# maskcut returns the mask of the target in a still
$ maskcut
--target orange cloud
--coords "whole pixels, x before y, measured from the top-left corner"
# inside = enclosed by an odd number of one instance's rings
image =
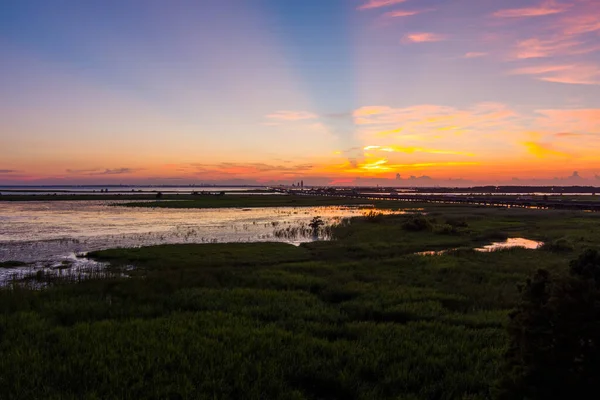
[[[375,115],[385,114],[388,113],[394,109],[388,106],[368,106],[366,107],[362,107],[358,109],[353,112],[353,116],[356,118],[365,117]]]
[[[537,142],[524,142],[523,144],[529,152],[537,157],[541,158],[561,156],[568,156],[568,154],[556,150],[549,144]]]
[[[398,152],[411,154],[416,152],[433,154],[450,155],[455,155],[474,156],[473,153],[459,151],[445,150],[439,150],[416,147],[389,146],[380,146],[373,145],[364,147],[364,151],[373,150],[388,152]]]
[[[403,125],[400,129],[376,133],[380,134],[387,133],[393,134],[405,130],[417,129],[422,133],[429,131],[468,129],[475,128],[479,129],[497,127],[517,115],[505,105],[496,103],[479,103],[468,109],[458,109],[451,107],[435,105],[420,105],[404,108],[394,108],[386,106],[375,106],[358,108],[354,113],[355,124],[367,126],[396,125]]]
[[[425,32],[415,33],[408,34],[404,37],[403,41],[409,43],[418,43],[437,42],[446,40],[446,36],[440,34]]]
[[[317,115],[309,112],[301,111],[279,111],[272,114],[265,116],[269,119],[279,121],[299,121],[304,120],[315,119],[319,117]]]
[[[363,10],[372,9],[391,6],[394,5],[406,2],[408,0],[369,0],[364,4],[362,5],[357,8],[359,10]]]
[[[429,163],[424,163],[402,164],[396,164],[392,166],[395,168],[424,168],[437,167],[444,166],[442,167],[455,166],[475,166],[481,164],[478,162],[433,162]]]
[[[531,75],[535,77],[539,80],[558,83],[573,84],[596,85],[600,85],[600,66],[589,64],[568,64],[566,65],[544,65],[520,68],[511,71],[512,74],[519,75]]]
[[[222,177],[232,175],[260,177],[269,176],[293,176],[301,174],[305,174],[315,168],[312,164],[293,164],[287,165],[260,163],[243,163],[226,162],[217,164],[192,164],[197,173],[208,174],[217,177]]]
[[[378,136],[387,136],[396,134],[400,133],[405,129],[401,128],[397,128],[399,129],[394,129],[378,132],[377,133]]]
[[[334,169],[345,173],[375,175],[409,169],[417,169],[441,167],[472,166],[479,165],[479,162],[427,162],[417,163],[395,164],[390,164],[388,159],[383,158],[381,159],[367,160],[363,162],[353,163],[350,162],[340,166],[335,167]]]
[[[560,133],[555,133],[554,136],[558,138],[562,138],[579,137],[586,136],[585,134],[569,132],[558,132]]]
[[[549,109],[544,110],[538,110],[537,113],[543,116],[537,120],[538,124],[543,127],[564,132],[584,134],[600,134],[600,109],[573,109],[569,110]]]
[[[498,11],[493,14],[495,17],[504,18],[538,17],[562,13],[569,9],[572,6],[568,4],[560,4],[553,0],[546,0],[537,6],[502,10]]]

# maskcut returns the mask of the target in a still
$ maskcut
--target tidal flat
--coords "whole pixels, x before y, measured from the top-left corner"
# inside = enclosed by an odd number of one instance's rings
[[[540,267],[560,274],[567,270],[569,261],[586,248],[600,248],[600,214],[568,211],[509,209],[435,204],[413,213],[385,215],[374,210],[342,221],[331,228],[331,240],[308,242],[296,246],[285,243],[186,243],[92,251],[88,257],[109,267],[89,277],[40,275],[25,282],[16,281],[0,290],[0,393],[15,399],[56,398],[379,399],[492,399],[507,342],[505,327],[508,313],[518,302],[518,286]],[[512,238],[524,238],[545,243],[537,249],[513,248],[481,253],[473,249]],[[414,253],[453,249],[436,257],[423,257]],[[399,202],[388,202],[399,208],[415,206]],[[178,210],[150,209],[166,213]]]

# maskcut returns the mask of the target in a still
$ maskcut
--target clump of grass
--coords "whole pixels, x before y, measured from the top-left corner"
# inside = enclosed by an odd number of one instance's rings
[[[28,265],[27,263],[20,261],[3,261],[5,262],[0,262],[0,268],[14,268]]]
[[[470,226],[469,225],[467,221],[464,217],[453,217],[449,218],[446,218],[446,224],[447,224],[455,228],[467,228]]]
[[[435,226],[435,232],[439,234],[448,235],[454,235],[459,233],[458,229],[455,227],[451,225],[447,224],[442,224],[444,225],[439,225]]]
[[[540,248],[540,249],[552,252],[560,253],[563,252],[571,252],[575,250],[575,246],[569,239],[565,238],[561,238],[544,243]]]
[[[510,237],[509,233],[502,231],[496,231],[498,230],[494,231],[486,232],[477,236],[477,240],[482,241],[505,241]]]
[[[431,221],[427,217],[423,215],[415,215],[409,217],[402,225],[404,230],[412,232],[431,231],[433,230],[433,225]]]
[[[385,217],[383,213],[378,211],[370,210],[364,214],[364,217],[367,222],[374,223],[380,223],[384,220],[384,216]]]

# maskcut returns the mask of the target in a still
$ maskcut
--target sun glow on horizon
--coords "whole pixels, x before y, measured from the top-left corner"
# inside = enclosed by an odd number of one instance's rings
[[[319,184],[338,182],[403,184],[406,176],[423,177],[423,183],[445,185],[456,180],[479,183],[525,182],[600,184],[600,26],[594,16],[600,14],[600,2],[592,0],[538,1],[482,5],[476,11],[467,4],[431,0],[425,8],[409,0],[382,0],[281,2],[268,0],[260,4],[236,0],[226,4],[215,0],[170,8],[107,5],[101,10],[73,0],[52,8],[41,0],[32,0],[38,7],[0,5],[0,49],[5,56],[0,73],[0,184],[259,182],[278,184],[302,179]],[[78,21],[70,20],[66,9],[76,10]]]

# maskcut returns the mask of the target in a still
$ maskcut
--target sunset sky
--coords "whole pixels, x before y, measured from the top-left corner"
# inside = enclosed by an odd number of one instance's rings
[[[308,184],[339,184],[440,185],[468,183],[575,184],[600,185],[600,1],[594,0],[131,0],[5,0],[0,3],[0,184],[88,184],[289,183],[302,179]]]

